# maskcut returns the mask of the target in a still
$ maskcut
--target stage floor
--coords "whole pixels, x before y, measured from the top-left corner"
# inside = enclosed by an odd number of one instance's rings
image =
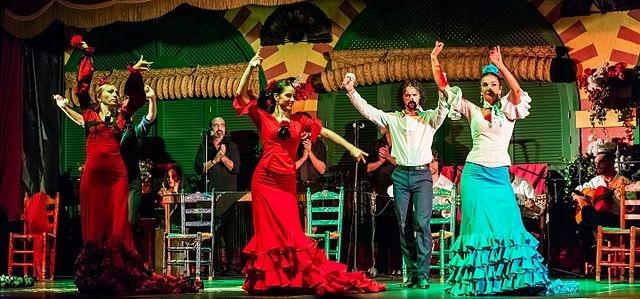
[[[82,296],[78,294],[72,278],[61,278],[51,282],[45,282],[37,283],[34,287],[23,289],[0,289],[0,297],[5,298],[95,298],[95,296]],[[640,283],[633,284],[621,283],[596,283],[594,279],[573,279],[567,278],[566,280],[580,281],[580,293],[561,296],[568,298],[580,297],[595,298],[613,297],[622,298],[640,298]],[[401,287],[400,279],[380,278],[376,280],[387,284],[388,291],[382,293],[358,295],[351,298],[454,298],[443,293],[443,284],[437,283],[437,279],[432,279],[431,287],[425,290],[417,289],[405,289]],[[282,296],[246,296],[241,287],[243,278],[221,278],[210,281],[205,281],[205,289],[199,294],[180,295],[180,298],[283,298]],[[132,296],[136,298],[168,298],[177,296]],[[284,298],[313,298],[312,296],[289,296]],[[479,298],[492,298],[486,295]]]

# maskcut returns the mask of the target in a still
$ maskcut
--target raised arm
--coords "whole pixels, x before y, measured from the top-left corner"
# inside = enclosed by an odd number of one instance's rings
[[[143,106],[147,99],[145,89],[144,80],[143,82],[142,72],[148,70],[153,62],[147,62],[142,55],[140,59],[136,64],[128,66],[129,76],[124,87],[124,94],[129,98],[122,106],[120,110],[127,119],[132,116],[135,111]]]
[[[83,57],[80,59],[77,74],[77,80],[74,92],[79,101],[80,107],[83,111],[92,107],[92,103],[90,95],[90,88],[94,70],[93,61],[92,57],[94,50],[91,46],[90,48],[87,43],[83,41],[81,36],[76,35],[71,38],[71,45],[79,50],[83,53]]]
[[[469,118],[470,112],[470,104],[462,96],[462,92],[458,86],[451,87],[448,82],[444,68],[440,63],[438,56],[444,48],[444,43],[437,40],[430,55],[433,77],[438,88],[439,98],[435,116],[430,119],[430,123],[434,128],[438,128],[444,121],[445,116],[448,114],[449,117],[454,120],[458,120],[463,115]]]
[[[148,102],[148,112],[146,116],[145,117],[150,123],[155,121],[155,120],[157,116],[157,99],[156,95],[154,91],[149,85],[145,85],[145,95]]]
[[[389,117],[387,113],[374,107],[366,102],[355,90],[355,82],[356,78],[354,73],[347,73],[342,83],[343,87],[344,87],[351,102],[354,106],[364,117],[380,126],[388,126]]]
[[[448,83],[444,69],[440,63],[438,59],[438,55],[440,54],[444,47],[444,43],[442,42],[436,41],[435,45],[432,51],[430,56],[433,76],[435,82],[437,86],[440,91],[445,92],[446,88],[448,87]]]
[[[82,115],[77,112],[71,108],[68,104],[69,100],[60,95],[57,94],[53,96],[53,98],[56,102],[57,106],[63,111],[65,115],[78,125],[84,127],[84,121]]]
[[[510,89],[509,100],[512,104],[517,105],[520,103],[520,99],[522,91],[520,85],[503,62],[499,46],[498,46],[491,49],[489,55],[489,59],[499,70],[502,74]]]
[[[250,100],[248,93],[248,89],[250,82],[251,76],[253,69],[261,65],[263,59],[260,55],[261,49],[259,49],[254,57],[250,60],[248,65],[243,74],[237,90],[236,94],[241,101],[244,105],[249,104]]]
[[[362,161],[366,163],[365,158],[368,154],[356,147],[334,132],[330,130],[323,127],[320,132],[320,135],[327,139],[328,139],[348,150],[350,152],[351,156],[355,158],[357,162]]]

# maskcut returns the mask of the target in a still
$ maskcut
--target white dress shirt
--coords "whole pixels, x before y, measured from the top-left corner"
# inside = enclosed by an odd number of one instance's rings
[[[418,166],[425,165],[431,162],[432,158],[431,148],[434,134],[444,121],[448,112],[447,104],[442,97],[439,99],[437,109],[425,111],[418,107],[418,118],[410,117],[399,111],[388,113],[374,107],[369,104],[355,91],[347,96],[356,109],[366,118],[380,126],[388,127],[391,135],[393,147],[391,153],[396,159],[398,165],[407,166]]]

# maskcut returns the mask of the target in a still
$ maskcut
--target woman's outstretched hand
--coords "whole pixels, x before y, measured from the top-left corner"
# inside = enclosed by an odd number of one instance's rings
[[[366,163],[365,157],[369,156],[368,155],[367,153],[356,147],[353,147],[350,151],[351,156],[358,162],[363,161],[361,162]]]
[[[261,65],[261,64],[264,59],[260,54],[261,54],[261,49],[258,49],[255,56],[250,60],[249,64],[251,68],[255,68]]]
[[[63,108],[69,105],[69,100],[58,94],[54,94],[56,95],[53,95],[53,99],[55,100],[58,107]]]
[[[149,62],[145,60],[144,61],[143,55],[141,55],[140,60],[134,65],[133,66],[134,69],[139,70],[149,70],[152,63],[154,62]]]

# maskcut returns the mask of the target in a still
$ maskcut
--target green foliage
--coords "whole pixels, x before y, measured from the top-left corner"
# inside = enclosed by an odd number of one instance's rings
[[[0,289],[3,288],[10,288],[29,287],[33,286],[35,282],[33,278],[33,277],[26,276],[22,277],[14,276],[9,276],[1,275],[0,278]]]
[[[595,176],[594,156],[590,154],[584,155],[579,154],[571,161],[561,157],[561,161],[566,165],[562,172],[563,177],[565,182],[565,186],[564,190],[566,194],[570,194],[571,190],[574,190],[581,182],[576,178],[591,178]]]

